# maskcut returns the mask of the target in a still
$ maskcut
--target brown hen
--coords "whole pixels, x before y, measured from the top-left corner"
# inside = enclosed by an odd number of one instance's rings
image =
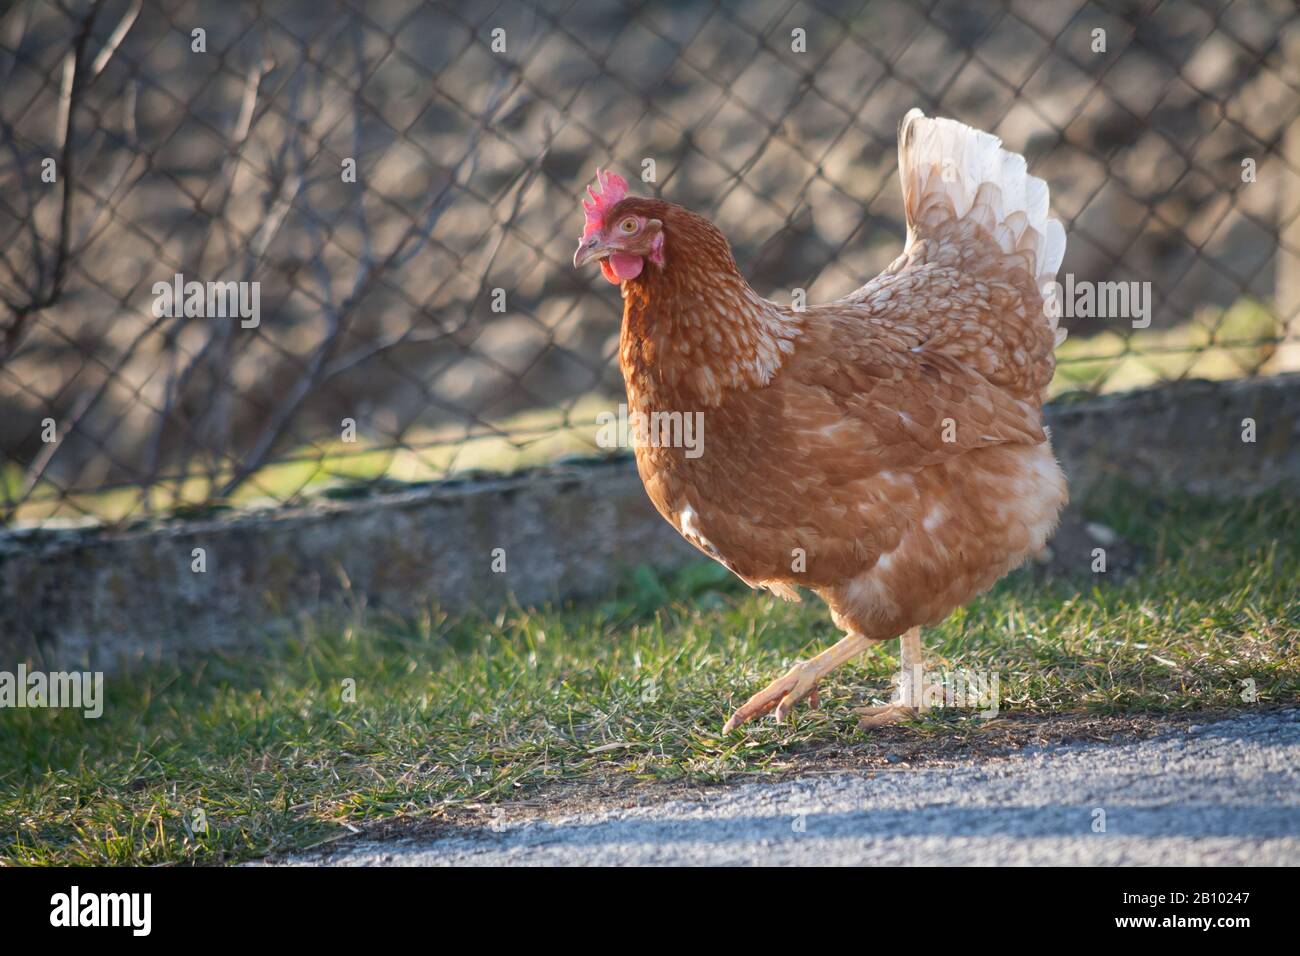
[[[763,298],[739,274],[726,239],[708,220],[666,201],[627,196],[623,179],[599,171],[574,265],[598,258],[606,279],[620,284],[625,304],[619,355],[632,417],[643,424],[698,413],[704,442],[694,454],[650,428],[636,446],[637,467],[654,506],[688,541],[750,583],[796,601],[800,585],[821,595],[845,636],[837,645],[794,667],[736,710],[723,732],[772,709],[780,720],[832,669],[877,642],[904,637],[896,702],[867,712],[866,723],[890,721],[924,708],[919,626],[935,624],[1046,545],[1068,493],[1040,417],[1059,339],[1054,278],[1065,248],[1064,230],[1048,216],[1048,188],[990,134],[912,110],[899,126],[899,161],[908,231],[903,253],[881,274],[852,294],[829,304],[794,310]]]

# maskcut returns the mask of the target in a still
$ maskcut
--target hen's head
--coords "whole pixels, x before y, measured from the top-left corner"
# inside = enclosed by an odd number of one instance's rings
[[[608,281],[615,284],[635,278],[642,273],[647,260],[659,267],[664,265],[665,230],[663,220],[655,216],[659,201],[627,196],[628,183],[615,172],[597,170],[597,188],[588,187],[589,198],[582,201],[586,224],[573,259],[575,268],[593,259],[599,260],[602,273]]]

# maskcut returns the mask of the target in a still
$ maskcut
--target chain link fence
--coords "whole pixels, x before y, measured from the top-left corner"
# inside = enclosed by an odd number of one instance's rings
[[[851,291],[896,256],[904,233],[896,175],[895,124],[912,105],[998,133],[1047,182],[1070,239],[1062,274],[1070,283],[1139,283],[1148,308],[1121,318],[1081,306],[1067,314],[1056,389],[1089,393],[1182,378],[1254,375],[1300,368],[1300,15],[1292,2],[916,2],[437,3],[408,0],[255,3],[31,0],[0,16],[0,514],[9,525],[115,520],[318,493],[341,495],[596,451],[594,417],[621,400],[616,348],[621,303],[596,273],[571,270],[582,189],[599,163],[713,219],[731,240],[743,271],[760,293],[785,302],[798,287],[817,303]]]

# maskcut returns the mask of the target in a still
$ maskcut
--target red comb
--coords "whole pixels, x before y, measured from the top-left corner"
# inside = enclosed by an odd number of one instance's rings
[[[593,233],[603,229],[605,214],[626,196],[628,187],[627,181],[615,172],[603,171],[597,167],[597,181],[599,192],[588,186],[587,191],[591,199],[582,201],[586,222],[582,237],[584,241]]]

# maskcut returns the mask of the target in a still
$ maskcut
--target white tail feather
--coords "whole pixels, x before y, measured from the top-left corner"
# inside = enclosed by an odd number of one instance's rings
[[[1060,221],[1049,218],[1049,191],[1045,181],[1029,175],[1024,157],[1002,149],[999,138],[950,119],[926,117],[918,108],[906,113],[899,127],[899,162],[908,226],[907,247],[913,244],[925,198],[932,192],[942,191],[960,219],[972,214],[981,221],[1008,255],[1018,251],[1031,255],[1035,280],[1049,306],[1055,294],[1055,278],[1065,252],[1066,236]],[[1059,310],[1048,307],[1047,311],[1053,330]]]

